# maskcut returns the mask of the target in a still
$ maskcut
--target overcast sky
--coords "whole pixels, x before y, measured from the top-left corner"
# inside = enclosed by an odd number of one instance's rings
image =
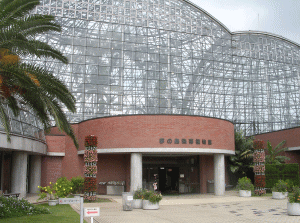
[[[300,44],[300,0],[189,0],[212,15],[227,27],[231,31],[238,31],[255,30],[273,33],[284,37]]]

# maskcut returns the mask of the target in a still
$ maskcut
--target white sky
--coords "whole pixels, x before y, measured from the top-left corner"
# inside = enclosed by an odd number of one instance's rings
[[[231,31],[238,31],[255,30],[269,32],[282,36],[299,44],[300,44],[300,0],[189,0],[206,11],[226,26]]]

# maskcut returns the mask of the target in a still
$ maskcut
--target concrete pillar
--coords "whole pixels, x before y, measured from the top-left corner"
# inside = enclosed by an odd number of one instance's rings
[[[130,191],[132,192],[138,189],[142,188],[142,154],[140,153],[131,153],[131,161],[130,180],[131,184],[130,187]]]
[[[30,161],[29,179],[29,193],[38,193],[38,186],[42,185],[41,184],[41,156],[37,155],[32,155]]]
[[[214,154],[214,187],[215,195],[219,196],[223,196],[225,192],[225,167],[224,154]]]
[[[22,198],[26,196],[26,186],[27,166],[27,160],[28,154],[25,152],[14,152],[12,155],[12,166],[11,185],[11,192],[14,193],[20,193],[20,198]]]

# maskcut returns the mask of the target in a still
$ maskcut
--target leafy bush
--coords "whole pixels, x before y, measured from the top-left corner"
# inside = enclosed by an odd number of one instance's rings
[[[293,186],[299,186],[299,165],[297,164],[278,164],[280,165],[272,164],[266,164],[265,166],[266,184],[266,188],[271,188],[280,180],[289,180],[288,185],[288,190],[291,190]]]
[[[72,189],[72,185],[71,181],[67,180],[67,178],[65,177],[61,177],[60,179],[59,177],[56,183],[56,189],[55,187],[56,195],[56,196],[60,198],[64,198],[68,196],[71,192],[73,188]]]
[[[72,189],[71,193],[75,194],[79,193],[83,193],[82,192],[84,188],[84,178],[80,176],[75,177],[71,178],[72,188]]]
[[[291,203],[300,203],[300,191],[299,187],[294,187],[293,190],[293,192],[288,194],[290,195],[288,196],[290,204]]]
[[[143,199],[144,189],[139,189],[135,191],[133,197],[133,199]]]
[[[249,178],[245,177],[242,177],[244,178],[240,178],[238,181],[237,188],[239,190],[252,190],[250,191],[254,190],[254,186]]]
[[[155,204],[156,203],[160,202],[162,200],[162,196],[161,193],[155,192],[154,192],[149,196],[149,200],[150,202]]]
[[[39,199],[43,199],[47,197],[47,193],[48,194],[50,195],[50,199],[54,199],[58,197],[60,198],[64,198],[68,196],[72,191],[73,188],[72,185],[71,181],[67,180],[67,178],[65,177],[60,177],[62,178],[58,178],[56,183],[51,183],[53,182],[48,183],[51,185],[45,187],[37,186],[39,187],[41,191],[39,194]]]
[[[279,180],[274,186],[272,189],[272,192],[287,192],[288,184],[288,183],[282,180]]]
[[[143,189],[139,189],[141,190],[138,190],[138,194],[136,194],[142,197],[140,198],[133,198],[135,199],[139,199],[148,200],[152,203],[157,203],[161,201],[162,200],[162,196],[160,192],[156,192]]]
[[[48,209],[35,206],[36,205],[31,204],[26,200],[22,199],[18,200],[17,198],[9,198],[1,196],[0,197],[0,219],[3,218],[19,217],[27,215],[47,214],[50,214],[50,211]]]

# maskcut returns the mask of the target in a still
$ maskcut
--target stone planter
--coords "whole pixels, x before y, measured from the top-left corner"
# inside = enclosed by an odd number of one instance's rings
[[[288,201],[287,205],[287,209],[288,215],[293,215],[300,216],[300,203],[289,203]]]
[[[142,209],[143,207],[143,200],[141,199],[133,199],[133,201],[132,205],[133,209]]]
[[[143,209],[146,210],[158,210],[159,208],[159,203],[155,203],[155,204],[152,203],[148,200],[143,200]]]
[[[247,190],[239,190],[239,196],[242,197],[251,197],[251,191]]]
[[[272,192],[272,198],[275,199],[284,199],[288,196],[287,195],[286,193],[288,192]]]
[[[49,207],[50,206],[56,206],[57,203],[58,205],[58,200],[48,200]]]

